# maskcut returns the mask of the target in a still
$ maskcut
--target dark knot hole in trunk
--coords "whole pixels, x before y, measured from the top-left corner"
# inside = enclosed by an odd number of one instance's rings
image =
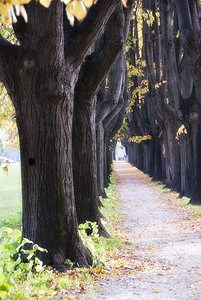
[[[31,166],[35,165],[35,159],[33,158],[29,158],[29,165]]]

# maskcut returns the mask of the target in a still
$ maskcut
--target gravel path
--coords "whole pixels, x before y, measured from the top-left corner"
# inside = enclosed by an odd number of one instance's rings
[[[120,252],[114,259],[113,265],[118,262],[118,258],[124,261],[124,265],[111,275],[99,282],[95,289],[84,297],[88,300],[100,300],[104,299],[111,300],[132,300],[136,299],[157,300],[170,300],[178,299],[185,300],[194,299],[201,300],[201,222],[188,213],[186,208],[175,206],[164,199],[148,179],[149,178],[137,169],[125,162],[115,162],[114,166],[118,179],[119,198],[122,203],[122,209],[125,217],[123,225],[125,229],[122,237],[134,244],[128,246],[123,253]]]

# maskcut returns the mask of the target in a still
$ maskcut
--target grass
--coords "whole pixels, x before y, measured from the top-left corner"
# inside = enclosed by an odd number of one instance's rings
[[[22,209],[21,205],[22,201],[21,202],[22,197],[21,192],[21,183],[20,164],[11,164],[8,168],[8,176],[2,169],[2,165],[0,168],[0,227],[6,226],[8,227],[15,228],[20,225],[21,225],[21,219]]]
[[[170,201],[174,204],[181,207],[186,207],[190,210],[192,215],[199,218],[201,217],[201,206],[199,205],[195,205],[190,203],[190,198],[185,196],[181,197],[180,198],[179,193],[176,192],[171,190],[171,189],[166,187],[165,185],[160,182],[153,182],[154,185],[157,190],[161,193],[162,193],[166,194],[164,198],[165,199],[168,201]]]
[[[69,269],[66,274],[61,274],[49,267],[38,273],[34,271],[25,271],[24,275],[19,277],[14,276],[13,267],[10,274],[16,285],[12,288],[4,299],[10,299],[14,300],[21,299],[79,299],[79,296],[87,290],[92,288],[97,279],[106,276],[104,268],[100,265],[95,268],[83,268]],[[105,226],[112,238],[108,239],[96,235],[92,237],[92,241],[88,240],[88,242],[91,242],[95,249],[93,253],[96,258],[100,261],[106,262],[106,268],[107,266],[107,261],[112,258],[116,250],[120,248],[121,246],[131,244],[121,240],[120,231],[121,222],[123,217],[119,212],[120,206],[118,203],[116,191],[116,182],[112,176],[112,182],[110,186],[106,191],[108,198],[102,200],[104,206],[101,211],[105,218],[103,221]],[[15,228],[21,224],[21,216],[20,167],[16,165],[12,165],[9,170],[8,177],[1,169],[0,174],[0,227],[5,226]],[[1,290],[1,281],[0,283],[0,292]]]

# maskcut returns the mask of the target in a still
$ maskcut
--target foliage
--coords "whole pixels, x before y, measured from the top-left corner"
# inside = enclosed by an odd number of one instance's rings
[[[46,250],[33,243],[27,239],[24,238],[20,244],[21,236],[21,232],[20,230],[3,227],[0,231],[0,239],[1,243],[0,248],[0,296],[3,300],[11,289],[15,286],[17,281],[29,271],[40,272],[43,270],[42,263],[36,256],[36,251],[40,251],[44,252]],[[28,243],[32,245],[31,250],[25,250],[24,245]],[[23,262],[23,257],[26,255],[27,262]],[[20,253],[17,259],[15,259],[17,254],[20,250]]]
[[[17,17],[21,14],[25,21],[26,22],[28,22],[28,17],[25,9],[23,5],[27,4],[31,1],[29,0],[14,0],[10,1],[2,1],[0,2],[0,6],[1,18],[4,23],[9,23],[7,24],[16,23],[17,21]],[[66,6],[66,13],[69,20],[72,25],[74,24],[74,17],[75,17],[79,20],[81,20],[86,16],[87,12],[87,8],[91,7],[95,1],[93,0],[62,0]],[[50,0],[39,0],[40,4],[47,8],[49,7],[52,1]]]
[[[129,138],[128,141],[129,142],[140,143],[144,141],[150,140],[153,138],[149,135],[146,135],[142,136],[134,136]]]
[[[32,299],[71,299],[73,292],[82,293],[100,276],[105,273],[104,268],[101,262],[105,262],[112,257],[117,248],[121,246],[122,242],[118,237],[117,227],[113,224],[121,219],[116,193],[116,182],[114,176],[110,178],[111,183],[106,192],[108,198],[101,200],[105,206],[101,210],[105,217],[104,221],[107,229],[114,238],[108,239],[98,235],[97,223],[90,222],[80,225],[79,232],[84,243],[92,252],[94,256],[94,267],[89,269],[85,268],[77,268],[73,269],[74,263],[68,259],[64,262],[69,268],[65,274],[61,274],[49,267],[42,266],[42,263],[36,258],[35,254],[36,250],[41,249],[28,240],[24,239],[22,244],[20,244],[21,236],[21,230],[2,227],[0,231],[0,297],[3,299],[21,300]],[[31,250],[22,250],[24,255],[28,255],[29,262],[23,263],[20,256],[15,262],[16,254],[23,244],[28,244],[32,245]],[[90,236],[86,234],[86,229],[92,229],[92,233]]]
[[[122,123],[121,127],[113,138],[113,140],[121,141],[122,140],[127,140],[128,138],[128,126],[126,122],[125,117]]]
[[[100,197],[100,199],[103,205],[104,206],[100,208],[101,213],[104,215],[105,219],[101,221],[106,225],[106,226],[111,236],[116,236],[116,232],[114,229],[113,222],[118,222],[122,221],[122,215],[120,212],[121,207],[117,199],[118,199],[118,197],[116,189],[117,182],[115,177],[113,173],[112,176],[110,178],[110,184],[108,188],[106,189],[105,190],[107,197],[108,198],[104,198]]]
[[[19,140],[17,126],[15,118],[15,110],[10,99],[6,90],[2,83],[0,83],[0,127],[1,135],[3,140],[2,141],[0,136],[0,152],[3,153],[8,147],[15,148],[19,149]],[[1,23],[0,26],[0,34],[6,39],[10,42],[17,45],[17,41],[14,34],[13,29],[11,25],[9,26]],[[7,173],[9,164],[8,163],[5,165],[3,170]],[[0,164],[1,166],[2,162],[0,159]]]
[[[107,257],[107,253],[112,253],[115,247],[118,247],[122,245],[122,241],[116,238],[116,230],[114,229],[113,222],[116,222],[122,220],[122,216],[119,211],[120,206],[118,206],[116,190],[116,180],[113,174],[110,178],[110,183],[109,188],[105,189],[107,198],[99,197],[104,206],[100,208],[101,212],[104,216],[104,220],[101,222],[106,226],[107,230],[113,238],[108,239],[98,235],[98,225],[94,222],[88,222],[88,221],[84,224],[79,224],[79,232],[85,246],[92,252],[94,259],[93,267],[106,262]],[[89,228],[93,232],[89,235],[87,235],[87,231]]]
[[[95,252],[95,244],[94,239],[99,239],[98,228],[97,223],[95,222],[86,221],[84,224],[80,224],[78,228],[79,228],[79,233],[82,240],[85,246],[91,251],[94,256]],[[91,234],[90,235],[86,233],[89,229],[91,232]]]
[[[25,22],[28,22],[28,17],[25,9],[23,5],[28,3],[32,0],[1,0],[0,3],[0,17],[2,21],[2,22],[10,24],[12,23],[16,23],[17,21],[17,16],[21,15],[24,18]],[[87,8],[89,8],[98,1],[96,0],[61,0],[66,6],[66,14],[72,26],[74,25],[74,20],[75,18],[79,21],[85,18],[87,14]],[[49,7],[52,1],[53,0],[39,0],[40,4],[47,8]],[[126,7],[126,0],[122,0],[122,2]]]
[[[148,26],[152,26],[154,22],[155,19],[153,14],[152,10],[146,10],[146,12],[144,11],[143,10],[142,15],[144,19],[147,23]]]
[[[179,136],[183,134],[188,134],[187,131],[187,130],[184,124],[182,124],[179,128],[176,134],[176,139],[179,139]]]
[[[126,114],[124,120],[120,129],[113,139],[118,140],[122,140],[130,142],[134,142],[139,143],[143,141],[151,138],[150,135],[133,137],[128,140],[129,136],[128,123],[127,116],[137,110],[139,112],[139,116],[143,106],[146,95],[149,90],[149,81],[145,78],[146,62],[142,57],[143,41],[143,20],[146,16],[146,18],[152,20],[152,13],[151,11],[144,14],[141,6],[141,2],[138,2],[136,9],[132,13],[133,27],[131,26],[127,41],[126,48],[127,52],[126,61],[127,66],[128,86],[127,85],[128,92],[131,96],[129,100],[129,104],[126,110]],[[135,22],[136,26],[134,26]]]
[[[0,96],[1,94],[0,101],[0,129],[2,129],[5,134],[7,139],[6,144],[4,147],[19,148],[19,143],[18,132],[15,117],[15,111],[11,101],[5,89],[1,83],[0,88]],[[3,144],[2,143],[2,147],[3,149]]]

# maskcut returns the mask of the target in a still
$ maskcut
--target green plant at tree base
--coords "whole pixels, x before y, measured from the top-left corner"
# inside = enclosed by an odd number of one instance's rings
[[[23,238],[22,242],[20,244],[21,238],[21,231],[16,229],[9,228],[3,227],[0,231],[0,243],[1,241],[0,250],[0,298],[5,299],[10,290],[16,285],[16,281],[18,281],[21,277],[25,276],[27,272],[32,271],[39,274],[43,269],[43,263],[36,256],[36,251],[42,251],[40,252],[48,251],[35,244],[27,239]],[[25,244],[31,244],[31,249],[28,250],[24,249]],[[24,262],[24,257],[26,257],[26,262]]]
[[[91,222],[87,221],[83,224],[80,224],[79,227],[79,233],[82,240],[85,246],[92,252],[93,258],[93,267],[96,267],[99,263],[101,261],[100,265],[101,264],[102,264],[104,260],[103,254],[105,250],[103,240],[105,239],[101,237],[100,237],[98,233],[98,226],[96,222]],[[92,231],[90,235],[86,234],[88,230]]]
[[[94,261],[93,268],[73,268],[75,264],[66,258],[65,263],[70,269],[65,273],[59,273],[50,267],[42,266],[42,262],[36,257],[36,251],[47,251],[25,238],[21,244],[21,238],[22,234],[21,230],[4,227],[0,228],[0,299],[12,300],[42,299],[62,299],[67,297],[76,291],[80,291],[84,284],[84,289],[91,287],[99,275],[105,272],[103,264],[106,262],[107,257],[112,255],[117,247],[120,247],[123,243],[118,237],[112,223],[117,220],[121,220],[121,216],[119,213],[119,207],[116,195],[116,183],[114,177],[112,177],[110,186],[106,191],[108,198],[102,200],[104,207],[101,211],[104,215],[107,229],[113,238],[109,239],[98,236],[98,227],[96,223],[87,221],[86,223],[79,226],[79,232],[85,246],[89,248],[94,257]],[[88,228],[92,232],[91,235],[87,235]],[[20,254],[16,259],[16,255],[18,251]],[[28,250],[27,244],[31,245]],[[22,260],[25,258],[26,262]]]

